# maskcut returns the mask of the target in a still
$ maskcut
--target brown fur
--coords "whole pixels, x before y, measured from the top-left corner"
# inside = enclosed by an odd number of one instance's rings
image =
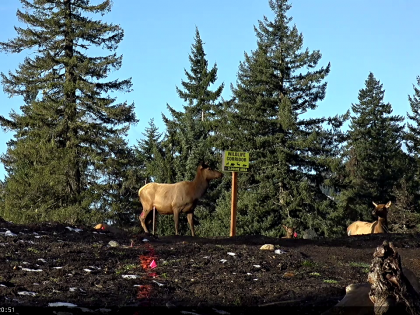
[[[285,236],[281,238],[286,238],[290,239],[293,238],[293,234],[295,233],[296,228],[292,227],[288,227],[284,225],[283,224],[283,228],[284,228],[286,232],[286,236]]]
[[[207,165],[203,164],[197,167],[197,173],[193,181],[184,181],[172,184],[149,183],[139,189],[139,199],[143,206],[143,210],[139,218],[141,225],[147,234],[148,230],[145,221],[149,212],[155,208],[159,214],[167,215],[174,214],[175,228],[175,234],[178,235],[179,221],[179,216],[181,212],[186,213],[192,236],[195,236],[193,220],[193,213],[199,199],[203,196],[207,189],[210,180],[223,177],[222,173],[218,171],[210,169]]]
[[[357,221],[348,226],[347,231],[348,236],[354,235],[371,234],[383,233],[387,233],[387,216],[389,208],[391,205],[391,200],[386,204],[380,204],[378,205],[373,202],[375,208],[371,214],[378,216],[378,220],[373,222],[369,222]]]

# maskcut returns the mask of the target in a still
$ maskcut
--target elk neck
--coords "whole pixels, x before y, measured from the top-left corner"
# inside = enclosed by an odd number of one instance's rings
[[[386,234],[388,231],[388,229],[387,218],[378,217],[378,220],[374,222],[374,223],[372,227],[372,232],[374,231],[376,226],[378,226],[378,228],[381,228]]]
[[[202,173],[198,172],[192,182],[194,192],[194,196],[195,198],[199,198],[205,193],[207,189],[209,184],[207,180],[203,177]]]

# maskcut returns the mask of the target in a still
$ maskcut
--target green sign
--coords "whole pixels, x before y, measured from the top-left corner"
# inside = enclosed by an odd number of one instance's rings
[[[223,171],[240,172],[247,172],[249,167],[249,153],[247,152],[223,151],[222,162],[223,166],[222,164]]]

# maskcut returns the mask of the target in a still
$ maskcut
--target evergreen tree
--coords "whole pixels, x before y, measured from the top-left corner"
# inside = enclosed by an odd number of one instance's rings
[[[195,38],[191,50],[189,57],[190,65],[190,71],[184,70],[188,81],[181,81],[183,90],[176,87],[177,92],[180,98],[187,103],[183,107],[184,111],[177,111],[168,105],[172,120],[163,115],[163,119],[167,127],[167,135],[172,138],[174,146],[174,150],[177,157],[175,165],[176,169],[176,181],[184,180],[187,178],[194,178],[196,169],[201,160],[205,160],[214,165],[216,162],[215,149],[209,139],[212,133],[212,123],[215,119],[215,109],[217,106],[216,101],[219,99],[224,87],[223,83],[211,92],[210,87],[217,79],[217,67],[216,63],[209,71],[205,52],[203,46],[204,44],[200,36],[198,29],[196,28]]]
[[[347,143],[345,157],[347,173],[347,187],[340,196],[342,204],[347,211],[347,217],[351,220],[359,219],[371,220],[372,200],[376,203],[385,203],[391,200],[394,204],[396,200],[393,192],[404,171],[405,157],[401,148],[402,143],[403,117],[392,114],[392,107],[390,103],[384,103],[384,94],[383,85],[370,73],[365,83],[365,88],[359,91],[359,103],[352,105],[352,116],[348,134],[349,138]]]
[[[408,131],[405,136],[405,143],[409,155],[408,160],[409,162],[404,173],[402,188],[400,192],[400,199],[404,199],[403,208],[420,213],[420,192],[418,188],[420,185],[420,75],[417,78],[417,87],[413,84],[414,93],[411,97],[409,94],[409,102],[411,109],[411,114],[407,112],[407,116],[412,123],[407,123]]]
[[[247,151],[250,155],[250,168],[248,173],[241,173],[239,177],[238,221],[238,234],[263,234],[273,236],[283,235],[281,224],[300,224],[300,230],[311,227],[327,235],[337,233],[339,218],[334,214],[335,204],[321,190],[322,185],[327,185],[339,147],[341,133],[339,129],[346,117],[322,118],[309,118],[308,114],[316,109],[318,102],[324,99],[327,83],[323,82],[330,70],[329,64],[325,67],[317,67],[322,55],[319,51],[303,50],[303,37],[294,26],[290,26],[291,18],[286,15],[290,7],[287,0],[270,0],[269,4],[275,15],[273,22],[264,17],[264,21],[259,21],[259,27],[254,27],[257,37],[257,49],[250,54],[245,53],[245,61],[240,63],[237,84],[232,89],[235,99],[224,103],[225,107],[220,112],[226,114],[221,119],[218,146],[224,150]],[[220,217],[228,219],[227,201],[220,201]],[[226,198],[231,199],[227,193]]]
[[[51,220],[69,221],[86,220],[94,213],[107,214],[115,212],[117,190],[127,173],[124,163],[128,161],[130,153],[124,138],[131,124],[136,122],[133,104],[115,103],[116,99],[106,93],[118,91],[129,92],[131,88],[131,79],[106,81],[109,71],[120,69],[123,59],[114,52],[123,38],[123,30],[117,25],[110,24],[88,17],[95,13],[104,14],[111,10],[111,0],[106,0],[97,5],[91,5],[89,0],[65,0],[61,1],[21,0],[24,11],[18,10],[16,15],[28,28],[16,27],[17,38],[0,43],[0,49],[5,52],[19,53],[27,49],[35,54],[27,57],[15,73],[1,74],[4,91],[11,96],[22,95],[26,102],[21,108],[22,113],[10,112],[10,118],[0,117],[0,124],[15,133],[2,160],[6,167],[7,175],[4,209],[6,216],[26,221]],[[114,53],[104,56],[88,56],[90,46],[100,47]]]
[[[205,161],[211,166],[216,168],[220,165],[221,153],[214,144],[214,123],[216,119],[216,110],[219,105],[217,102],[224,88],[223,83],[213,91],[209,88],[217,81],[217,67],[216,63],[209,71],[205,52],[203,46],[204,44],[196,27],[195,37],[189,57],[190,65],[190,71],[185,70],[186,80],[181,82],[183,89],[176,88],[179,97],[186,103],[183,107],[183,111],[177,111],[168,105],[172,120],[163,115],[163,119],[168,130],[162,143],[164,153],[160,155],[173,160],[171,161],[165,160],[165,164],[171,166],[174,171],[174,181],[193,180],[198,166],[201,161]],[[201,200],[199,205],[196,209],[197,218],[205,220],[209,217],[209,212],[213,211],[220,192],[215,192],[214,188],[220,183],[211,182],[207,193]],[[182,218],[180,229],[181,233],[188,233],[189,229]],[[173,220],[168,230],[173,235]]]

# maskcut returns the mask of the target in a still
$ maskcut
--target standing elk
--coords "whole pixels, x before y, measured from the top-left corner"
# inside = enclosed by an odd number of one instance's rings
[[[391,200],[386,204],[381,204],[377,205],[376,203],[372,202],[375,207],[376,208],[372,211],[372,215],[376,215],[378,218],[378,220],[371,223],[369,222],[357,221],[348,226],[347,231],[347,236],[355,235],[370,234],[383,233],[387,233],[388,229],[387,222],[387,217],[389,208],[391,205]]]
[[[186,213],[192,236],[195,236],[193,218],[194,211],[198,201],[205,193],[208,187],[210,180],[221,178],[223,177],[223,173],[212,169],[204,163],[197,167],[197,172],[193,181],[184,181],[172,184],[149,183],[140,188],[138,194],[143,210],[139,217],[141,225],[147,234],[148,230],[145,221],[150,211],[156,209],[159,214],[166,215],[173,214],[175,223],[175,235],[178,235],[179,221],[179,216],[181,212]]]

